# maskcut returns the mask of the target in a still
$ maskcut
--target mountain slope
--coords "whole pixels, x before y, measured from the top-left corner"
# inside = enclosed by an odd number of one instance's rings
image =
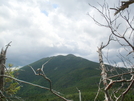
[[[78,87],[82,92],[86,92],[96,89],[100,76],[100,70],[96,70],[99,66],[99,64],[80,57],[77,57],[71,54],[70,54],[66,56],[59,55],[59,56],[50,57],[41,59],[29,65],[31,66],[36,70],[38,69],[36,68],[41,68],[42,64],[49,60],[49,62],[45,65],[44,70],[44,71],[48,77],[52,80],[53,85],[53,89],[54,89],[62,93],[67,94],[75,93],[77,92],[76,87]],[[39,76],[35,76],[33,72],[30,67],[26,66],[24,66],[19,72],[19,78],[23,80],[31,82],[45,86],[49,87],[48,82],[41,77]],[[36,93],[41,94],[48,91],[34,87],[28,85],[22,84],[23,86],[21,89],[21,91],[19,93],[20,96],[27,96],[27,94],[30,96],[36,95],[38,94]]]

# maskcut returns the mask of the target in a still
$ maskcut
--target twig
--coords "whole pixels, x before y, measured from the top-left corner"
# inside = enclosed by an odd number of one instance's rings
[[[94,99],[94,101],[96,101],[97,98],[100,92],[101,88],[100,87],[102,81],[101,78],[98,86],[98,90],[96,95]]]
[[[134,1],[132,1],[128,0],[130,1],[122,1],[122,5],[118,8],[109,8],[115,10],[116,11],[114,15],[118,14],[119,12],[124,10],[124,9],[128,8],[130,4],[134,3]]]
[[[79,101],[82,101],[81,96],[81,91],[76,87],[77,90],[79,94]]]
[[[44,66],[48,63],[49,60],[43,64],[42,67],[37,69],[37,71],[40,73],[38,73],[34,70],[32,66],[29,66],[33,71],[35,75],[40,76],[41,76],[49,82],[49,89],[51,93],[57,96],[65,101],[72,101],[70,100],[69,100],[60,95],[56,92],[54,92],[56,91],[52,89],[52,82],[45,74],[43,70]]]
[[[40,88],[48,90],[51,90],[49,88],[35,84],[25,81],[19,79],[6,75],[0,75],[1,78],[2,76],[5,77],[12,79],[19,82],[27,84]]]

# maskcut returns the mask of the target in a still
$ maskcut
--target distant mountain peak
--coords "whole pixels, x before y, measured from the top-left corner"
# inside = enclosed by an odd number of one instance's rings
[[[69,55],[65,55],[71,57],[77,57],[73,54],[67,54]]]
[[[55,88],[59,90],[57,91],[68,92],[75,93],[76,91],[76,86],[82,89],[85,93],[88,87],[92,86],[91,87],[92,90],[93,86],[96,88],[97,86],[92,85],[95,84],[100,78],[100,70],[96,70],[96,68],[99,68],[99,64],[88,60],[83,58],[76,55],[76,56],[72,54],[68,54],[66,55],[61,55],[53,56],[45,58],[39,60],[29,65],[32,66],[34,70],[38,70],[36,69],[41,68],[44,63],[48,61],[48,62],[44,67],[44,71],[47,76],[47,77],[51,79],[53,83],[53,88]],[[40,85],[48,86],[48,82],[46,82],[43,78],[39,76],[35,76],[33,72],[29,66],[24,66],[19,72],[18,78],[32,83],[36,83]],[[25,85],[23,85],[23,86],[19,92],[20,96],[24,96],[23,97],[27,96],[28,93],[29,95],[29,96],[33,96],[37,94],[36,92],[41,95],[43,92],[44,94],[44,90],[37,89],[33,87]],[[49,92],[45,92],[46,94]],[[29,93],[26,92],[30,91]],[[83,85],[84,83],[84,87]],[[72,90],[73,89],[75,90]]]

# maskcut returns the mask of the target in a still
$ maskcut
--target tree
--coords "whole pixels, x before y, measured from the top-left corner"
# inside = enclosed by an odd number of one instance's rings
[[[19,89],[20,91],[20,84],[18,82],[14,81],[12,80],[14,79],[7,78],[3,79],[5,80],[4,83],[4,91],[6,96],[8,96],[12,97],[13,99],[13,97],[18,91]],[[12,66],[14,65],[10,64],[9,65],[6,72],[5,71],[5,75],[6,75],[16,78],[17,75],[16,75],[18,71],[17,67],[16,69],[12,69]],[[8,98],[9,97],[7,97],[7,98]]]
[[[6,62],[6,54],[7,50],[10,45],[11,41],[6,47],[6,48],[4,51],[3,49],[1,50],[0,59],[0,100],[3,101],[10,99],[14,98],[13,97],[17,92],[20,88],[19,83],[18,82],[14,82],[13,79],[9,78],[5,78],[4,75],[7,75],[11,77],[15,77],[14,73],[18,70],[13,70],[10,68],[14,65],[10,64],[9,63],[9,67],[7,69],[5,64]]]
[[[0,96],[1,94],[0,99],[3,99],[4,97],[3,93],[4,89],[4,79],[3,75],[5,75],[5,69],[6,65],[5,67],[6,58],[6,54],[7,50],[10,45],[11,41],[7,46],[5,50],[2,49],[1,51],[0,58],[0,76],[1,74],[0,79]]]
[[[7,50],[10,45],[11,41],[7,46],[5,50],[2,49],[1,51],[0,58],[0,75],[4,75],[5,73],[5,69],[6,65],[5,67],[6,58],[6,54]],[[1,76],[0,79],[0,90],[3,91],[4,89],[3,90],[4,84],[4,77]]]
[[[111,34],[110,34],[107,42],[104,46],[103,41],[100,47],[98,47],[98,51],[97,51],[99,55],[100,68],[102,72],[101,73],[101,78],[98,91],[96,97],[95,96],[95,101],[96,101],[97,98],[101,89],[103,89],[105,97],[104,96],[105,100],[103,101],[124,101],[125,97],[126,94],[131,90],[134,83],[134,82],[133,57],[134,47],[133,42],[134,42],[133,38],[134,32],[134,28],[133,24],[134,20],[132,16],[131,17],[129,12],[127,12],[125,16],[121,13],[117,16],[112,17],[110,9],[107,3],[105,1],[103,5],[101,5],[99,4],[101,8],[101,10],[90,4],[89,5],[93,8],[98,12],[99,12],[100,16],[105,20],[106,24],[103,24],[101,23],[89,14],[90,18],[98,25],[109,29]],[[124,69],[120,68],[117,67],[119,66],[114,66],[108,67],[104,64],[104,60],[103,58],[105,57],[103,51],[109,45],[113,42],[113,41],[120,45],[121,48],[126,51],[127,54],[126,55],[121,53],[119,53],[120,58],[125,68]],[[116,14],[122,10],[123,10],[131,3],[134,1],[128,1],[123,4],[120,9],[119,8],[115,14]],[[127,23],[126,28],[123,33],[121,29],[121,23],[117,20],[123,20]],[[106,57],[108,63],[110,63],[108,57]],[[103,82],[103,88],[101,88],[101,82]],[[119,85],[115,87],[114,85]],[[121,72],[122,71],[124,72]]]

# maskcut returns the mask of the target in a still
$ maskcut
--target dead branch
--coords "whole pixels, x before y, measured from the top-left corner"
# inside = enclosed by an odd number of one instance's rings
[[[116,101],[119,101],[117,100],[121,99],[121,101],[123,101],[125,96],[129,91],[133,85],[134,83],[134,75],[132,75],[131,79],[127,81],[131,83],[129,85],[124,92],[118,97]]]
[[[129,72],[116,75],[108,77],[108,79],[109,79],[121,76],[126,75],[130,75],[128,74],[134,73],[134,71],[130,72]]]
[[[96,101],[97,98],[99,94],[101,89],[101,87],[100,86],[102,81],[101,78],[98,86],[98,90],[96,95],[94,99],[94,101]]]
[[[100,47],[99,49],[98,47],[98,51],[97,51],[99,55],[99,60],[101,68],[101,72],[102,70],[101,75],[104,87],[107,87],[108,84],[107,79],[108,78],[107,75],[107,71],[105,65],[103,61],[102,50],[104,48],[109,44],[111,40],[111,36],[110,36],[108,41],[106,45],[103,45],[103,42]],[[105,101],[112,101],[111,98],[107,89],[104,89],[105,95]]]
[[[5,96],[1,90],[0,91],[0,100],[4,99],[7,100]]]
[[[77,90],[79,94],[79,101],[82,101],[81,96],[81,91],[76,87]]]
[[[35,75],[37,75],[37,76],[41,76],[49,82],[49,89],[51,93],[59,97],[59,98],[63,99],[64,101],[72,101],[67,99],[60,95],[55,90],[52,89],[52,81],[47,77],[43,70],[46,63],[47,64],[49,60],[43,64],[42,67],[37,69],[37,72],[33,68],[32,66],[29,66],[32,69]],[[37,72],[38,72],[38,73]]]
[[[131,23],[133,22],[134,18],[131,20],[130,21],[129,14],[128,12],[128,17],[125,17],[121,15],[115,16],[115,18],[111,19],[109,10],[108,5],[107,7],[105,2],[103,5],[101,5],[99,4],[101,8],[101,10],[96,7],[89,4],[92,8],[94,8],[97,12],[101,13],[100,14],[104,19],[106,23],[106,24],[101,23],[92,16],[89,14],[90,17],[97,25],[108,28],[112,34],[109,37],[108,41],[106,45],[103,45],[103,42],[101,45],[98,49],[99,59],[101,70],[101,75],[104,88],[105,100],[106,101],[113,101],[113,99],[114,97],[116,101],[120,101],[118,100],[120,99],[124,99],[124,97],[128,92],[132,86],[133,84],[133,76],[131,76],[131,79],[124,79],[123,76],[125,75],[129,75],[133,73],[134,73],[133,71],[129,72],[129,70],[124,73],[119,73],[116,69],[117,75],[113,74],[113,76],[108,77],[109,72],[108,71],[103,61],[103,57],[102,50],[108,46],[110,44],[111,40],[112,40],[116,41],[113,38],[113,36],[120,45],[124,47],[129,47],[133,50],[132,51],[128,53],[132,53],[134,50],[134,48],[133,43],[130,42],[126,36],[128,35],[126,35],[129,31],[131,29],[130,37],[133,33],[133,27]],[[129,85],[124,92],[123,92],[117,97],[115,94],[115,92],[112,92],[113,94],[110,95],[111,91],[109,94],[110,89],[114,86],[112,85],[114,85],[118,83],[123,84],[119,87],[118,91],[123,87],[124,83],[127,83],[128,81]],[[118,18],[122,18],[127,22],[128,26],[124,31],[124,33],[121,33],[117,30],[121,27],[118,26],[122,25],[120,23],[117,25],[116,21]],[[134,1],[127,1],[129,2],[123,2],[123,3],[120,10],[120,8],[115,9],[115,8],[113,9],[119,11],[126,9],[124,8],[129,6],[132,2],[134,3]],[[100,90],[100,86],[97,93],[97,94],[94,101],[95,101],[97,96],[98,96]],[[125,44],[121,42],[120,42],[119,38],[120,39],[126,42]],[[127,67],[127,66],[124,62],[125,67]],[[119,77],[118,78],[118,79],[115,78]],[[120,100],[122,101],[124,100]],[[123,63],[123,60],[122,61]]]
[[[5,50],[3,49],[1,50],[0,57],[0,75],[3,75],[5,74],[5,66],[6,58],[6,54],[7,50],[11,43],[11,42],[7,44]],[[0,78],[0,90],[3,91],[4,89],[3,90],[4,84],[4,77],[2,76]]]
[[[25,81],[19,79],[6,75],[0,75],[0,77],[6,77],[14,80],[19,82],[27,84],[40,88],[48,90],[51,90],[49,88],[45,87],[35,84]]]
[[[131,0],[127,1],[123,1],[121,2],[121,6],[118,8],[109,8],[112,9],[116,11],[114,15],[118,14],[119,12],[124,10],[125,9],[129,7],[129,5],[134,3],[134,0]]]

